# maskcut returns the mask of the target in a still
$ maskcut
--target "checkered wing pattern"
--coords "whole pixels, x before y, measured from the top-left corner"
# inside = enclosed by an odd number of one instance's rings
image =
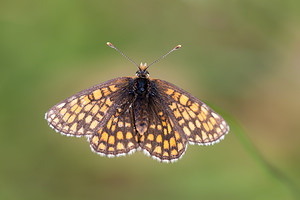
[[[170,116],[162,106],[159,101],[159,98],[154,97],[150,99],[149,104],[150,102],[149,109],[149,124],[148,131],[143,134],[140,139],[141,143],[140,144],[141,148],[144,149],[144,152],[161,161],[166,161],[166,162],[178,160],[184,153],[186,149],[187,141],[184,137],[181,136],[174,126],[174,124]]]
[[[120,78],[117,78],[95,86],[78,93],[70,97],[54,106],[47,112],[45,117],[51,127],[57,131],[70,136],[90,136],[101,131],[99,130],[105,131],[107,127],[99,129],[104,126],[109,122],[111,123],[112,115],[116,116],[117,110],[121,108],[125,108],[128,103],[132,101],[131,96],[127,94],[131,86],[132,78],[128,77],[124,77]]]
[[[192,144],[196,143],[200,145],[210,145],[220,141],[229,131],[229,127],[223,118],[201,101],[195,97],[183,90],[172,84],[162,80],[156,79],[152,79],[151,81],[157,91],[157,96],[162,99],[160,101],[165,108],[166,112],[172,126],[175,133],[178,132],[181,137],[186,138],[188,142]],[[174,127],[171,123],[171,121],[174,125]]]
[[[133,120],[132,113],[132,108],[127,105],[122,108],[117,109],[115,113],[113,114],[105,125],[90,138],[91,149],[95,152],[101,155],[114,156],[124,155],[127,153],[133,153],[138,146],[137,140],[137,136],[135,133]]]

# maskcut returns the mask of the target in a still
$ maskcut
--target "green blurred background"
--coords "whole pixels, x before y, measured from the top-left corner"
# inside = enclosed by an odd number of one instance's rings
[[[300,181],[299,113],[300,108],[300,0],[228,0],[188,0],[142,1],[132,0],[122,1],[78,0],[14,1],[2,0],[0,8],[0,89],[1,93],[0,120],[0,199],[172,199],[296,199]],[[183,47],[150,68],[150,76],[168,81],[186,90],[207,103],[227,119],[232,131],[217,145],[206,147],[190,145],[182,159],[173,164],[160,163],[138,152],[130,156],[115,158],[105,158],[92,153],[85,138],[73,138],[62,136],[47,126],[44,114],[50,107],[81,90],[119,76],[133,76],[137,70],[135,66],[104,43],[111,42],[137,63],[144,62],[150,63],[180,43]]]

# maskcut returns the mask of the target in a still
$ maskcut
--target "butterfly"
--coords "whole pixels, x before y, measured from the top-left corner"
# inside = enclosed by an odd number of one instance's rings
[[[186,150],[188,144],[211,145],[222,140],[229,130],[229,126],[223,118],[204,103],[189,93],[170,83],[159,79],[150,78],[147,70],[150,66],[181,46],[180,44],[174,48],[162,57],[149,65],[143,64],[138,65],[131,60],[108,41],[107,45],[115,49],[128,59],[137,65],[138,69],[136,73],[135,77],[121,77],[105,82],[82,91],[53,106],[44,116],[50,126],[56,131],[68,136],[87,137],[91,148],[96,153],[110,157],[119,156],[133,153],[137,150],[141,150],[156,159],[163,162],[172,162],[182,157]]]

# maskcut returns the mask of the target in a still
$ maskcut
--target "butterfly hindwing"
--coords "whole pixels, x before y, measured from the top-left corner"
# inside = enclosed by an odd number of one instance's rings
[[[159,160],[168,162],[170,161],[174,161],[180,158],[184,153],[186,149],[187,140],[183,137],[175,130],[174,125],[170,117],[156,99],[150,99],[149,104],[150,102],[149,109],[149,123],[148,130],[141,136],[140,141],[141,141],[140,146],[146,153]]]
[[[90,141],[91,149],[95,152],[101,155],[116,156],[120,155],[124,155],[127,153],[133,152],[138,146],[137,141],[137,134],[136,136],[133,120],[131,107],[127,106],[126,107],[117,109],[115,113],[111,117],[105,125],[98,131],[91,136]]]
[[[111,80],[82,91],[70,97],[54,106],[47,112],[45,117],[51,127],[57,131],[67,135],[74,136],[88,136],[98,131],[98,129],[106,123],[119,106],[121,106],[125,102],[130,102],[132,97],[128,95],[128,91],[130,88],[130,84],[133,78],[127,77],[122,77]]]
[[[223,118],[201,101],[195,97],[183,90],[172,84],[162,80],[156,79],[152,79],[151,81],[155,88],[158,96],[161,98],[161,103],[164,104],[169,115],[175,125],[178,129],[174,129],[185,136],[191,144],[196,143],[202,145],[208,145],[213,144],[219,141],[224,138],[225,134],[229,131],[229,127]]]

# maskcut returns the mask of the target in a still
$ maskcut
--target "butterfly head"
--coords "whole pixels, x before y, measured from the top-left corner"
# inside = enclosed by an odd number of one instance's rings
[[[136,72],[136,76],[139,78],[148,78],[149,76],[149,72],[147,71],[147,67],[148,69],[146,62],[144,65],[142,62],[138,68],[140,69]]]

